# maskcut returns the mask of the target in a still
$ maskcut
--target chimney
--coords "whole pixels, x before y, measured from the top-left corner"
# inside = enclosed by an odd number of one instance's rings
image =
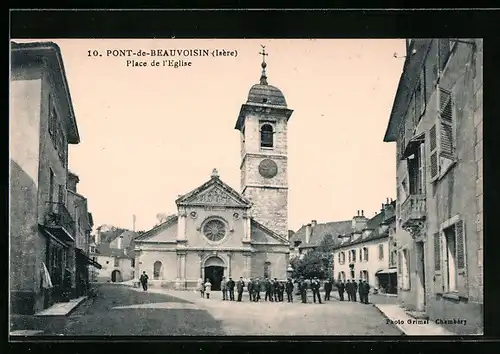
[[[136,229],[136,216],[134,213],[133,218],[133,230],[135,233]]]
[[[311,223],[312,228],[316,227],[317,223],[317,220],[312,220]]]
[[[77,191],[77,185],[79,182],[79,177],[75,174],[71,172],[68,172],[67,179],[67,189],[76,193]]]
[[[118,249],[122,249],[123,243],[123,236],[120,235],[117,241],[118,247],[117,245]]]
[[[359,209],[357,212],[357,216],[354,216],[352,222],[352,229],[354,229],[356,231],[360,231],[366,228],[367,223],[368,219],[364,216],[364,210],[361,210],[361,216]]]
[[[100,243],[100,230],[97,230],[95,237],[95,241],[96,245],[99,245]]]
[[[309,244],[312,231],[312,226],[311,224],[307,224],[306,227],[306,244]]]

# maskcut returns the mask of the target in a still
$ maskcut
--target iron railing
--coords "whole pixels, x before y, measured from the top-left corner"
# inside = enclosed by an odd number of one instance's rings
[[[64,229],[69,236],[74,239],[76,232],[76,226],[74,220],[64,204],[65,203],[49,201],[46,204],[45,222],[45,226],[51,228],[60,228]]]

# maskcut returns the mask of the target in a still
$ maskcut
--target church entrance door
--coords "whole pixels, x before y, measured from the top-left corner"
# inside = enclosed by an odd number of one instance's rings
[[[221,284],[222,278],[224,274],[224,267],[222,266],[209,266],[205,267],[205,279],[209,279],[212,285],[212,286],[211,290],[216,291],[221,290]]]

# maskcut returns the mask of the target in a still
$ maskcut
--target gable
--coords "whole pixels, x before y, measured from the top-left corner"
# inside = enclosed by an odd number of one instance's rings
[[[175,242],[177,237],[177,222],[178,218],[177,215],[171,215],[166,221],[161,224],[154,227],[148,231],[140,235],[133,240],[135,244],[143,242]]]
[[[288,241],[256,221],[252,219],[251,226],[251,239],[252,243],[278,244],[283,245],[288,245],[289,243]]]
[[[177,205],[202,206],[219,206],[230,207],[249,208],[251,203],[232,188],[223,182],[218,178],[212,178],[211,180],[189,193],[181,197],[176,201]]]

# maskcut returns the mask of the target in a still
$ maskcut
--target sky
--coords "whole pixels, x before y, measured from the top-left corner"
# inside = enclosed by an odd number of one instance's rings
[[[262,45],[266,46],[267,75],[269,84],[277,87],[284,93],[289,108],[294,110],[288,126],[289,229],[296,230],[313,219],[322,222],[351,219],[361,209],[369,218],[379,211],[386,198],[395,198],[396,187],[395,144],[382,142],[404,62],[405,39],[260,39],[201,40],[167,39],[130,40],[126,39],[52,39],[61,49],[81,140],[79,145],[69,145],[69,169],[80,177],[78,192],[86,196],[96,226],[107,224],[131,229],[136,214],[136,230],[147,230],[157,224],[157,213],[176,213],[175,199],[207,181],[215,167],[223,181],[240,192],[240,135],[234,127],[241,105],[245,103],[250,87],[259,82],[262,58],[259,54]],[[200,49],[236,51],[237,56],[159,57],[113,57],[105,53],[114,50]],[[192,65],[177,68],[149,65],[153,59],[191,61]],[[147,61],[148,67],[127,66],[127,60]],[[95,49],[103,56],[91,56]]]

